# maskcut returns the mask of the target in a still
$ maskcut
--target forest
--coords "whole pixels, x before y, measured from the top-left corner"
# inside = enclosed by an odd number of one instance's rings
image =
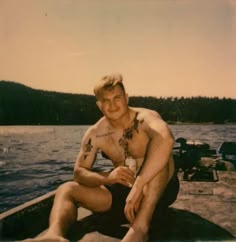
[[[97,121],[102,115],[96,105],[96,98],[92,95],[63,93],[51,91],[37,90],[15,82],[7,81],[0,81],[0,125],[90,125]],[[162,97],[140,96],[131,96],[129,100],[129,105],[132,106],[149,108],[157,111],[165,121],[172,124],[177,123],[208,123],[219,124],[236,123],[236,100],[229,98],[207,97],[200,96],[194,97]]]

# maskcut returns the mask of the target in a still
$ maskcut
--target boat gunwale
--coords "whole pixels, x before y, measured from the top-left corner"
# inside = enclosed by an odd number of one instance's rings
[[[51,198],[49,197],[55,196],[56,190],[51,191],[41,196],[37,197],[36,198],[25,203],[8,210],[0,214],[0,221],[5,219],[6,218],[26,209],[35,205],[36,205],[41,202],[45,200]]]

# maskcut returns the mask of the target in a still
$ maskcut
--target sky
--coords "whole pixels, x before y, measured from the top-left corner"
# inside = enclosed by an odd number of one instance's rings
[[[130,96],[181,97],[203,96],[236,98],[236,0],[74,0],[0,0],[0,80],[7,80],[21,83],[33,88],[59,92],[93,94],[93,89],[95,82],[105,75],[113,73],[121,73],[124,79],[124,83]]]

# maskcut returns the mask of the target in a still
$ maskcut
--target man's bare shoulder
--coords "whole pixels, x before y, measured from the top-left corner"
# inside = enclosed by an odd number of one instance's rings
[[[138,113],[137,118],[139,120],[140,124],[140,128],[146,132],[150,135],[154,132],[169,132],[169,128],[167,124],[162,118],[159,113],[153,110],[144,108],[135,107],[133,110]]]
[[[90,136],[97,137],[105,135],[108,131],[108,125],[107,120],[103,117],[100,119],[87,130],[87,132]]]
[[[130,108],[139,114],[138,115],[137,118],[140,120],[155,119],[162,120],[162,119],[159,113],[153,110],[145,108],[135,107]]]
[[[173,139],[173,135],[168,125],[161,117],[156,111],[148,109],[142,108],[134,108],[135,111],[139,113],[137,119],[139,119],[141,124],[140,127],[142,127],[142,130],[147,133],[148,136],[152,138],[153,137],[158,134],[159,136],[160,134],[164,137],[171,137],[171,139]]]

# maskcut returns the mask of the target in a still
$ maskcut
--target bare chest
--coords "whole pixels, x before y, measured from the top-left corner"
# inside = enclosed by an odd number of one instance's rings
[[[108,135],[101,137],[97,137],[97,139],[100,139],[100,146],[99,148],[113,161],[114,165],[123,165],[125,158],[125,157],[130,156],[138,160],[143,160],[146,151],[146,147],[149,141],[149,140],[146,134],[140,130],[139,132],[133,132],[128,134],[125,132],[121,132],[111,133]]]

